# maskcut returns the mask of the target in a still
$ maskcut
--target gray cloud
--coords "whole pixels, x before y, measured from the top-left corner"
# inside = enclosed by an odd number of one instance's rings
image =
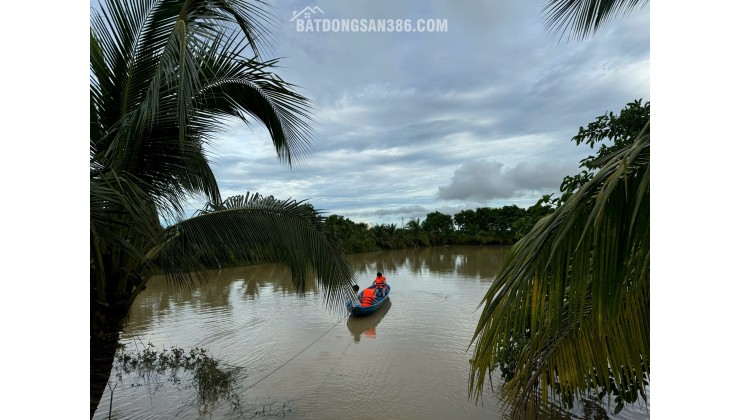
[[[448,186],[439,186],[437,196],[443,200],[471,200],[483,203],[498,199],[507,199],[538,191],[557,190],[564,176],[568,173],[566,168],[562,165],[547,163],[533,165],[527,162],[520,163],[508,170],[504,170],[504,164],[496,161],[477,160],[463,163],[461,167],[456,170]]]

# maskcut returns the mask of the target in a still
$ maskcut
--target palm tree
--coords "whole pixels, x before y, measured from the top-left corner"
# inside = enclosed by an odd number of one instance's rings
[[[413,219],[406,223],[405,228],[408,234],[409,239],[415,248],[421,246],[425,246],[429,245],[429,241],[428,237],[426,233],[423,229],[419,218]]]
[[[650,156],[649,118],[641,131],[622,147],[598,160],[597,171],[583,178],[585,182],[551,214],[543,218],[512,248],[500,273],[481,302],[483,310],[472,341],[475,345],[468,391],[479,396],[488,377],[497,369],[505,377],[504,400],[513,407],[514,416],[536,414],[539,406],[555,396],[563,403],[572,403],[575,398],[594,392],[600,396],[616,394],[616,413],[627,403],[647,398],[645,391],[650,371],[649,277],[650,255],[649,242]],[[550,0],[546,6],[548,28],[564,32],[569,28],[573,37],[584,38],[598,29],[617,12],[628,12],[646,0],[609,1],[583,0]]]
[[[234,116],[248,124],[253,117],[268,129],[279,159],[288,164],[306,156],[310,142],[310,102],[272,72],[277,61],[260,59],[266,44],[271,17],[263,5],[239,0],[107,0],[91,12],[90,43],[90,253],[91,333],[91,416],[107,381],[118,337],[132,303],[154,274],[164,274],[177,284],[190,285],[203,269],[233,264],[282,261],[291,268],[294,284],[300,292],[308,280],[316,277],[331,305],[350,297],[353,273],[334,235],[326,229],[321,216],[307,203],[251,194],[222,199],[205,149]],[[209,203],[192,218],[185,218],[186,199],[202,195]]]

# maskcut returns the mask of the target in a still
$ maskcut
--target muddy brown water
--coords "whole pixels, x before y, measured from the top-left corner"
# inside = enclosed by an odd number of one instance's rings
[[[383,271],[393,289],[388,302],[369,318],[346,317],[346,310],[327,308],[320,290],[310,286],[304,296],[298,296],[291,285],[288,271],[274,265],[235,268],[209,273],[209,282],[190,289],[177,288],[156,277],[136,300],[121,340],[129,350],[141,349],[149,343],[160,349],[174,346],[187,350],[197,347],[207,349],[212,356],[228,364],[244,367],[231,399],[224,397],[204,403],[198,399],[196,388],[183,374],[179,383],[169,380],[167,373],[144,376],[135,374],[111,375],[110,387],[104,394],[93,418],[138,419],[204,418],[223,419],[278,417],[312,419],[497,419],[506,417],[498,398],[499,378],[494,378],[493,393],[489,387],[478,402],[468,399],[468,361],[473,351],[468,346],[480,313],[477,306],[503,263],[507,247],[446,247],[387,251],[349,256],[360,285],[371,284],[376,271]],[[649,419],[649,406],[627,407],[617,418]],[[584,418],[582,407],[571,414],[551,413],[553,418]]]

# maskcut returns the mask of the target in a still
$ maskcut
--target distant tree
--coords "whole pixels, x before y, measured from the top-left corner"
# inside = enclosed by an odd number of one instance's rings
[[[430,245],[429,238],[427,234],[423,229],[419,218],[413,219],[406,223],[405,228],[406,233],[410,242],[412,246],[417,247]]]
[[[327,225],[341,238],[343,249],[348,253],[355,253],[371,251],[380,249],[376,243],[375,232],[369,227],[367,223],[357,223],[340,215],[330,215],[326,221]]]
[[[422,222],[421,227],[429,236],[433,245],[446,245],[454,229],[452,216],[436,211],[431,213],[427,214],[426,219]]]
[[[474,210],[467,209],[469,210],[463,210],[455,214],[453,218],[455,224],[460,232],[470,235],[476,234],[481,229],[478,223],[476,213]]]
[[[475,224],[483,231],[487,234],[491,236],[496,236],[496,228],[498,224],[498,216],[499,210],[495,208],[487,207],[481,207],[475,209]],[[496,237],[496,238],[500,243],[500,238]]]
[[[387,234],[389,239],[390,247],[394,249],[403,248],[406,246],[405,240],[405,236],[403,230],[398,228],[395,224],[391,224],[385,225],[384,223],[383,227]]]
[[[493,231],[501,243],[511,244],[514,243],[516,234],[515,223],[527,215],[526,210],[522,209],[515,205],[509,205],[492,211],[493,218],[490,224]]]
[[[332,214],[326,218],[325,222],[328,228],[340,239],[344,251],[349,253],[353,252],[354,234],[356,229],[356,224],[352,221],[342,216]]]
[[[356,224],[353,237],[354,243],[353,252],[361,252],[374,251],[379,249],[374,238],[373,239],[372,233],[370,227],[367,223],[362,222]]]
[[[376,225],[370,228],[370,233],[377,246],[381,249],[392,249],[394,244],[393,245],[391,234],[388,229],[386,225],[380,224],[382,225]]]

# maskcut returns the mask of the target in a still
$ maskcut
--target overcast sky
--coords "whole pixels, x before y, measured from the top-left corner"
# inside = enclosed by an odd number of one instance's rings
[[[618,18],[588,40],[567,42],[545,31],[541,1],[431,1],[415,5],[400,5],[395,1],[358,1],[320,0],[316,2],[278,2],[272,12],[279,19],[270,57],[281,57],[281,77],[302,87],[300,91],[315,104],[314,142],[308,160],[291,168],[279,163],[266,131],[261,126],[248,127],[240,123],[213,145],[213,165],[224,197],[249,191],[289,199],[307,200],[326,214],[339,214],[358,222],[401,224],[436,210],[451,214],[470,207],[531,206],[544,194],[556,192],[564,176],[577,172],[578,162],[591,151],[570,141],[581,126],[608,111],[619,111],[632,99],[650,99],[649,8],[637,9],[625,18]],[[414,28],[418,19],[446,19],[446,32],[300,32],[293,11],[307,13],[314,19],[410,19]]]

